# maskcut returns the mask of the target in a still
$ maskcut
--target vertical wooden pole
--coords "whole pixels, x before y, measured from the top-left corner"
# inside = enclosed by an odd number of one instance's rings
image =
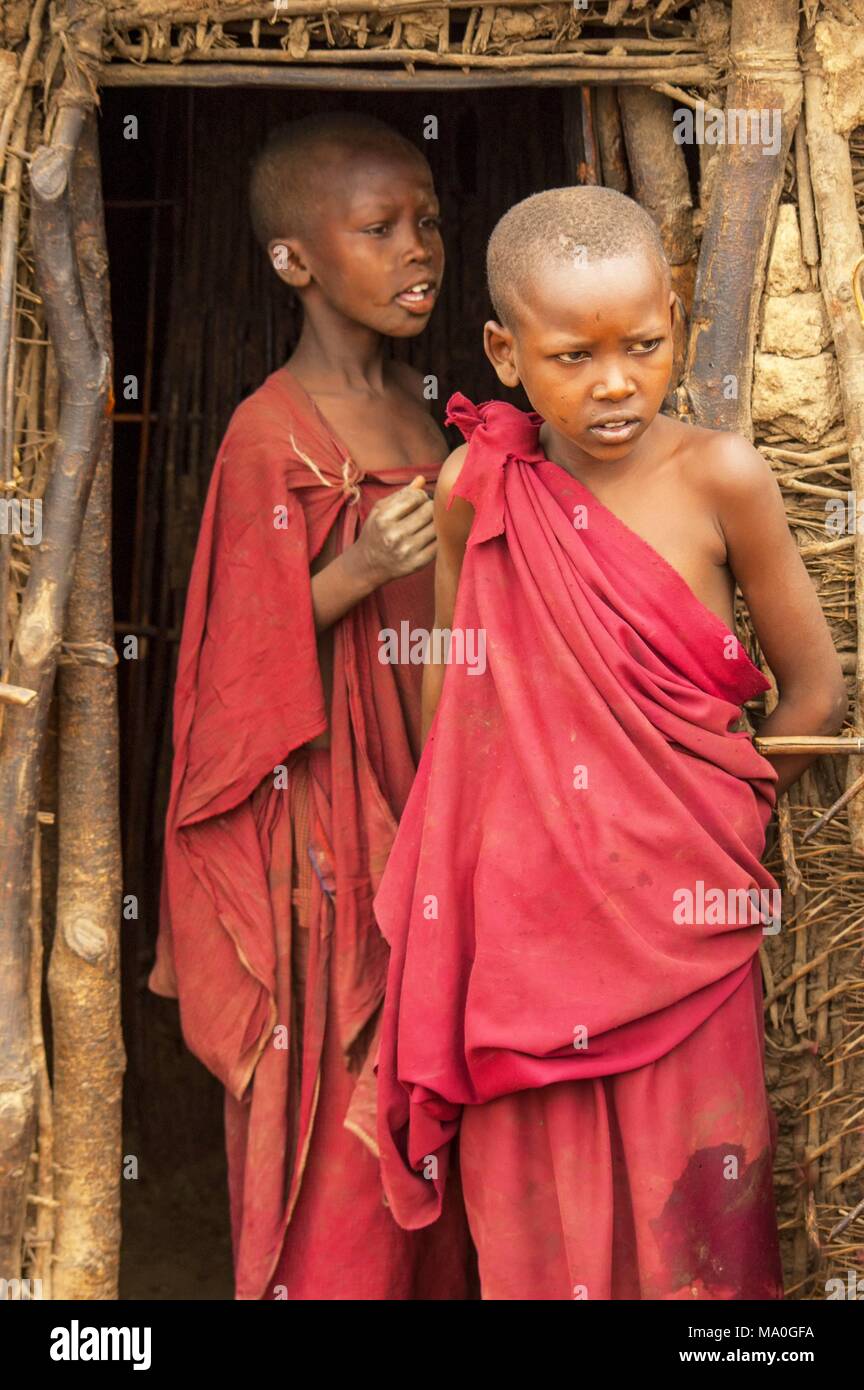
[[[603,185],[626,194],[629,186],[629,171],[627,165],[617,88],[600,84],[595,90],[596,104],[596,123],[600,165],[600,180]]]
[[[849,140],[835,130],[827,107],[824,78],[815,44],[810,45],[805,81],[807,150],[821,249],[820,282],[836,354],[849,455],[852,490],[860,504],[864,496],[864,330],[856,307],[851,272],[862,253],[862,234],[857,212]],[[864,536],[858,528],[854,537],[855,602],[858,638],[856,673],[856,733],[864,732]],[[864,854],[864,798],[858,796],[849,803],[848,813],[852,846],[857,853]],[[847,774],[849,785],[864,772],[864,759],[849,757]]]
[[[579,165],[579,180],[581,184],[597,185],[600,181],[599,154],[596,136],[592,87],[586,84],[580,87],[581,124],[582,128],[582,143],[584,158]]]
[[[682,146],[673,140],[673,102],[666,96],[644,87],[620,86],[618,96],[628,160],[633,182],[633,197],[649,211],[658,225],[668,260],[673,268],[686,265],[693,260],[696,250],[693,228],[693,212],[689,178]]]
[[[738,140],[721,145],[697,271],[685,384],[698,423],[753,435],[750,407],[755,336],[763,281],[787,155],[800,109],[802,86],[797,54],[798,0],[733,0],[730,40],[731,81],[725,111],[767,112],[771,121],[780,120],[780,138],[777,153],[767,153],[759,143]]]
[[[574,186],[580,182],[579,174],[582,146],[582,106],[579,88],[569,86],[561,89],[562,134],[567,183]]]
[[[35,1190],[28,1195],[35,1210],[29,1213],[32,1227],[25,1232],[25,1240],[32,1250],[32,1263],[26,1277],[39,1281],[41,1299],[52,1300],[52,1256],[54,1240],[54,1166],[52,1089],[47,1060],[42,1017],[43,959],[42,837],[40,833],[41,814],[35,830],[31,891],[31,944],[30,1003],[32,1027],[33,1065],[38,1091],[38,1147],[36,1155]]]
[[[17,277],[21,198],[22,160],[14,154],[9,154],[6,187],[3,199],[2,230],[0,234],[0,500],[11,498],[15,403],[14,396],[15,371],[17,359],[15,337],[16,300],[15,289]],[[11,548],[11,536],[6,526],[0,528],[0,680],[2,680],[8,657],[9,644],[7,630]],[[25,145],[32,98],[28,91],[23,97],[15,132],[16,140]],[[0,160],[0,178],[3,172],[3,164]]]
[[[68,178],[84,115],[84,102],[61,107],[51,144],[37,150],[30,165],[31,218],[37,279],[59,368],[62,401],[57,446],[43,505],[42,545],[35,549],[12,648],[8,683],[36,692],[27,705],[7,705],[0,749],[0,979],[0,1278],[18,1269],[25,1205],[27,1173],[36,1122],[29,1001],[29,938],[30,880],[40,772],[48,713],[76,554],[89,493],[108,385],[108,359],[98,348],[84,311],[72,229]]]
[[[121,1102],[125,1060],[120,1019],[119,935],[121,880],[118,786],[118,726],[111,573],[111,421],[103,414],[97,462],[79,546],[73,586],[66,613],[65,644],[72,659],[60,669],[58,812],[59,842],[57,924],[48,977],[54,1049],[54,1129],[56,1224],[54,1251],[54,1297],[64,1300],[116,1298],[120,1240]],[[101,351],[110,352],[109,286],[95,113],[88,112],[72,170],[74,227],[86,312]]]
[[[561,96],[564,154],[568,182],[573,185],[597,184],[601,181],[599,153],[596,136],[592,88],[587,85],[563,87]]]

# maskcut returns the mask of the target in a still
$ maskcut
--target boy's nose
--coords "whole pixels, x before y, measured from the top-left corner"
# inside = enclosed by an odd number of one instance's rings
[[[419,226],[413,220],[402,227],[402,234],[399,240],[399,249],[403,259],[407,263],[419,261],[427,262],[432,259],[434,248],[434,236]]]
[[[432,254],[432,247],[424,240],[420,234],[414,234],[409,240],[404,252],[405,262],[412,262],[416,261],[427,262],[431,260]]]
[[[635,393],[635,383],[620,370],[610,369],[605,375],[603,381],[596,384],[592,391],[592,398],[597,399],[623,399]]]

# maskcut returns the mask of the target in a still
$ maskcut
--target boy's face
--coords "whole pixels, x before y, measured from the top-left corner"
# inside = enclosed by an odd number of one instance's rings
[[[629,454],[659,411],[668,387],[673,361],[673,305],[675,297],[661,271],[646,255],[637,254],[584,265],[565,265],[553,261],[539,267],[526,296],[519,301],[514,332],[491,321],[485,325],[484,345],[502,383],[512,387],[521,383],[534,409],[583,454],[597,461],[615,461]]]
[[[427,323],[440,289],[444,266],[439,207],[430,170],[422,158],[387,150],[363,149],[355,153],[337,148],[323,151],[317,170],[310,230],[307,235],[272,243],[271,248],[288,247],[289,265],[280,270],[278,255],[273,258],[278,273],[301,292],[308,310],[324,303],[344,318],[391,337],[411,337],[420,333]]]

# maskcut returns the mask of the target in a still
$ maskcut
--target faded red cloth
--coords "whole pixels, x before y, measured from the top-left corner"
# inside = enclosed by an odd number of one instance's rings
[[[420,666],[381,664],[378,631],[405,618],[428,628],[433,613],[431,568],[388,584],[352,609],[334,628],[329,768],[302,746],[328,728],[312,609],[310,565],[335,525],[341,549],[351,544],[376,500],[415,477],[416,468],[361,474],[294,375],[282,367],[235,410],[214,466],[188,591],[174,700],[174,760],[166,832],[160,928],[150,988],[178,998],[186,1045],[226,1086],[226,1126],[237,1298],[271,1298],[284,1235],[299,1196],[315,1129],[348,1123],[358,1155],[356,1181],[375,1188],[358,1200],[358,1209],[381,1208],[385,1222],[366,1229],[367,1251],[361,1261],[341,1210],[311,1233],[316,1280],[290,1282],[289,1297],[357,1297],[411,1297],[405,1267],[419,1247],[401,1242],[399,1263],[375,1255],[375,1240],[394,1224],[383,1206],[378,1169],[367,1150],[376,1148],[372,1067],[388,953],[370,906],[414,775],[419,739]],[[340,1094],[351,1110],[337,1117],[324,1075],[334,1076],[334,1054],[352,1070]],[[297,861],[312,855],[316,880],[296,899]],[[291,983],[301,937],[305,943],[301,1006]],[[443,1264],[436,1297],[462,1297]],[[328,1155],[318,1134],[315,1148],[323,1165]],[[423,475],[434,480],[439,466],[431,463]]]
[[[657,1060],[633,1070],[521,1091],[463,1111],[459,1140],[461,1177],[472,1233],[478,1249],[484,1300],[764,1300],[784,1297],[772,1179],[777,1127],[764,1086],[761,969],[756,955],[749,973],[733,994],[690,1035]]]
[[[374,908],[391,950],[379,1069],[379,1137],[385,1186],[398,1221],[412,1229],[434,1221],[440,1210],[449,1150],[463,1107],[470,1107],[473,1136],[489,1103],[530,1090],[632,1072],[671,1054],[750,981],[764,920],[676,922],[681,890],[777,890],[761,860],[777,775],[744,732],[730,731],[743,703],[768,685],[724,623],[699,601],[678,573],[577,481],[545,457],[538,440],[540,417],[497,401],[476,407],[456,394],[448,410],[471,443],[455,491],[475,507],[457,598],[453,629],[486,633],[486,670],[449,664],[439,705]],[[730,1059],[706,1047],[699,1096],[707,1104]],[[519,1207],[518,1174],[503,1156],[495,1177],[510,1188],[511,1212]],[[679,1116],[644,1112],[645,1127],[680,1125]],[[765,1087],[757,1098],[764,1135]]]

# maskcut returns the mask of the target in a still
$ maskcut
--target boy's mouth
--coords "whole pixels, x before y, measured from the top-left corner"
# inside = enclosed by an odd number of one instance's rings
[[[607,442],[621,442],[630,439],[636,431],[641,422],[639,417],[623,414],[618,416],[609,416],[589,427],[590,432],[599,438]]]
[[[415,283],[407,287],[394,296],[395,301],[411,312],[423,314],[430,312],[434,304],[437,291],[435,282],[429,279],[418,279]]]

